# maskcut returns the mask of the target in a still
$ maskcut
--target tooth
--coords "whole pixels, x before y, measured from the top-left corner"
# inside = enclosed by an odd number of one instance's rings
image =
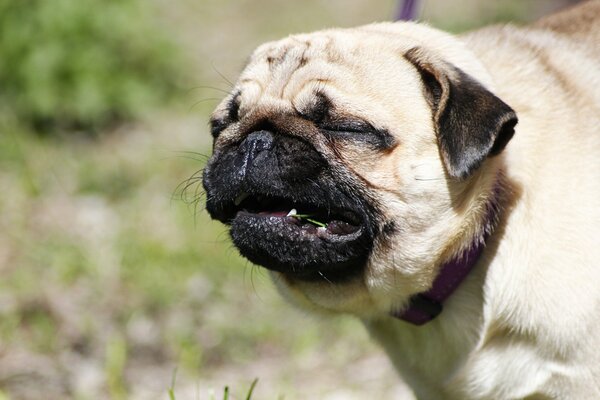
[[[239,206],[242,202],[244,200],[249,196],[249,194],[245,192],[243,192],[236,198],[234,202],[235,206]]]
[[[288,217],[297,215],[297,210],[295,209],[291,209],[287,215]]]

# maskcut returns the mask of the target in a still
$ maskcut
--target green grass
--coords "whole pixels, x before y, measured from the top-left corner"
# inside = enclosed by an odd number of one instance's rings
[[[3,89],[0,95],[0,114],[13,115],[22,123],[46,134],[65,131],[88,134],[97,132],[116,122],[128,121],[145,113],[152,107],[162,106],[177,93],[179,81],[184,74],[181,54],[159,27],[154,5],[140,0],[123,0],[116,2],[105,2],[97,0],[56,0],[51,3],[42,0],[16,1],[0,0],[0,56],[3,61],[0,71],[0,80]]]
[[[105,364],[108,388],[111,398],[116,399],[125,399],[127,392],[124,380],[124,372],[127,361],[127,355],[128,351],[127,346],[127,342],[120,336],[116,336],[109,339],[106,348]]]
[[[175,383],[177,370],[175,370],[173,374],[171,385],[168,391],[169,400],[176,400],[177,398],[175,392]],[[258,383],[259,379],[257,378],[252,381],[252,382],[244,398],[246,400],[252,400],[254,391]],[[224,386],[223,391],[222,400],[230,400],[230,390],[229,386]],[[214,395],[210,395],[210,400],[219,400],[215,399]],[[284,399],[281,396],[280,399]]]

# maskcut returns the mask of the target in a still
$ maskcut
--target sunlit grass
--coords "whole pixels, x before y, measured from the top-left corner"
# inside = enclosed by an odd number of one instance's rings
[[[219,398],[215,397],[215,394],[212,390],[209,398],[212,400],[230,400],[230,396],[233,398],[231,395],[229,386],[224,386],[222,393],[222,397]],[[175,370],[173,374],[171,385],[168,390],[169,400],[177,400],[176,392],[175,388],[176,380],[176,375],[177,371]],[[253,394],[259,379],[257,378],[252,381],[247,392],[243,398],[246,400],[253,400]],[[278,399],[282,400],[285,398],[281,395]]]

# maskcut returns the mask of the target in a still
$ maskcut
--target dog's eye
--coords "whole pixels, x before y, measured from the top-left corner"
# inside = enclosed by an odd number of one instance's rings
[[[376,130],[372,125],[364,121],[353,120],[351,121],[333,122],[325,124],[322,124],[321,129],[334,132],[360,133],[372,132]]]
[[[238,121],[239,119],[239,111],[241,100],[241,92],[237,91],[230,100],[227,105],[228,114],[227,119],[232,122]]]
[[[210,127],[212,136],[216,139],[223,130],[230,124],[239,121],[240,96],[241,94],[238,90],[231,98],[227,103],[226,109],[227,113],[224,118],[212,118],[210,121]]]
[[[391,148],[395,145],[395,140],[391,134],[385,130],[378,129],[366,121],[358,120],[349,120],[347,121],[338,121],[320,124],[319,128],[323,134],[331,139],[337,139],[360,142],[371,146],[378,150],[383,150]]]
[[[211,134],[214,139],[216,139],[223,130],[226,129],[230,122],[224,119],[212,118],[209,123],[210,124],[210,128]]]

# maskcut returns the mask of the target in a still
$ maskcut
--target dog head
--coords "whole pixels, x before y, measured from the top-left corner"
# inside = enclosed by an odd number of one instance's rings
[[[492,83],[484,68],[462,44],[450,36],[424,26],[410,23],[372,25],[350,30],[332,30],[296,36],[263,45],[255,51],[230,96],[219,105],[211,118],[214,152],[205,169],[203,179],[210,216],[230,225],[231,239],[245,258],[272,271],[280,291],[295,302],[309,308],[349,312],[365,317],[403,308],[412,295],[429,289],[441,263],[463,251],[483,230],[485,207],[499,172],[497,157],[512,136],[517,119],[512,109],[491,92]]]

